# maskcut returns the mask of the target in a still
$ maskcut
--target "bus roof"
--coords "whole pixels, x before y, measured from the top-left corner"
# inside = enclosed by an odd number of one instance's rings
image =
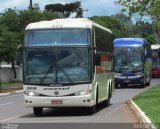
[[[92,26],[95,26],[109,32],[110,33],[112,33],[112,31],[106,28],[95,23],[88,19],[80,18],[71,18],[73,19],[69,18],[71,19],[56,19],[49,21],[43,21],[32,23],[29,24],[26,28],[26,30],[41,29],[54,29],[69,28],[90,28],[91,30]]]
[[[142,46],[147,43],[148,45],[148,43],[145,39],[141,38],[118,38],[114,40],[114,47],[125,47],[129,46],[127,47],[132,46]]]
[[[154,44],[152,45],[151,46],[152,51],[154,49],[160,49],[160,44]]]

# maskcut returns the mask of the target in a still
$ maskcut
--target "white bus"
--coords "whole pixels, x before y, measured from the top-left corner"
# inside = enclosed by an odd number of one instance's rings
[[[113,58],[113,45],[112,40],[113,36],[110,30],[99,25],[87,19],[57,19],[50,21],[43,21],[29,24],[25,30],[25,40],[23,46],[21,47],[23,52],[23,83],[24,95],[25,103],[27,107],[33,107],[33,111],[36,116],[42,114],[43,108],[58,107],[86,107],[90,113],[94,113],[98,103],[103,102],[108,106],[110,103],[110,99],[113,93],[114,89],[114,83]]]

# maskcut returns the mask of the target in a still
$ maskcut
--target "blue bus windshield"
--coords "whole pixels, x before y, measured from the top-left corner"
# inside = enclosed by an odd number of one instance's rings
[[[128,71],[137,71],[142,69],[143,67],[143,47],[117,47],[114,49],[115,59],[115,71],[119,72]]]
[[[25,45],[30,46],[44,46],[61,45],[86,45],[90,43],[89,36],[90,38],[90,33],[89,29],[56,29],[48,30],[50,29],[46,29],[44,30],[31,30],[27,31],[25,39]]]

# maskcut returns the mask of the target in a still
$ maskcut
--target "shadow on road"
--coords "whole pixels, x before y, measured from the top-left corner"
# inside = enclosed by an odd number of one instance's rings
[[[132,84],[128,85],[123,85],[115,89],[141,89],[147,87],[147,86],[144,87],[140,85],[135,85]]]
[[[154,85],[156,84],[152,84],[153,83],[152,82],[156,82],[159,81],[160,78],[156,77],[158,78],[155,77],[154,79],[153,77],[151,81],[151,85],[143,87],[143,86],[136,84],[138,85],[134,84],[126,84],[120,85],[120,87],[115,88],[117,89],[142,89],[148,87],[152,85]]]
[[[45,108],[43,111],[43,112],[42,116],[39,117],[66,117],[71,116],[69,117],[74,116],[90,116],[95,114],[89,114],[91,113],[88,112],[88,108],[82,107],[68,107],[64,108]],[[101,103],[97,105],[95,115],[96,113],[106,108],[103,103]],[[36,118],[33,113],[29,114],[26,115],[20,117],[22,118],[29,118],[34,117]]]

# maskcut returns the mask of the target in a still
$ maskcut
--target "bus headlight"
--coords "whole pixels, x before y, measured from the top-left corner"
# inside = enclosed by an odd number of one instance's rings
[[[121,73],[117,73],[116,72],[115,77],[119,77],[123,75]]]
[[[28,96],[39,96],[41,94],[31,91],[25,91],[24,94]]]
[[[142,72],[138,72],[134,74],[137,76],[143,76],[145,74]]]
[[[91,90],[87,89],[89,90],[85,90],[74,93],[75,95],[76,96],[87,95],[91,93]]]

